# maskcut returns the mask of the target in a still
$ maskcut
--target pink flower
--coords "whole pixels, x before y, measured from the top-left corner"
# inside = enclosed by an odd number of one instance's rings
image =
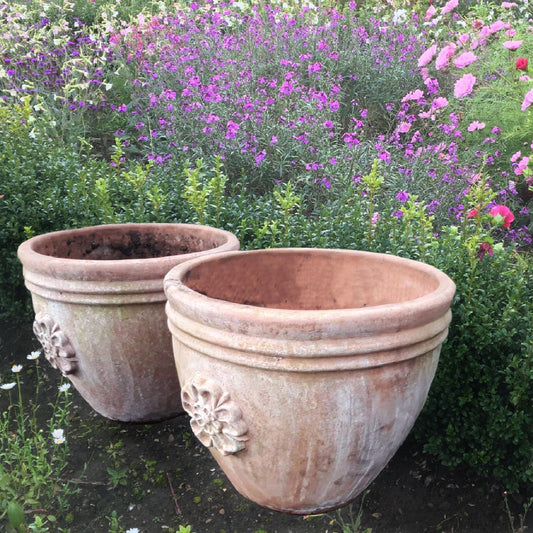
[[[435,15],[436,11],[435,7],[432,5],[430,5],[425,15],[425,19],[426,23],[428,21]]]
[[[508,207],[503,205],[496,205],[490,210],[490,214],[496,219],[495,221],[496,223],[500,222],[503,227],[509,228],[511,223],[514,219],[514,216]],[[501,217],[502,221],[498,220],[498,217]]]
[[[518,4],[514,2],[502,2],[501,7],[506,8],[510,8],[519,6],[518,5]]]
[[[432,59],[436,52],[437,48],[436,42],[427,50],[421,55],[418,61],[418,67],[423,67],[427,65]]]
[[[529,162],[529,158],[527,157],[523,157],[518,164],[513,172],[517,175],[522,175],[524,171],[528,166]]]
[[[474,208],[469,211],[468,212],[466,216],[468,217],[466,218],[473,218],[478,216],[478,212],[477,209]]]
[[[453,60],[454,65],[458,68],[463,68],[469,65],[475,61],[476,61],[477,57],[473,52],[464,52]]]
[[[505,27],[505,23],[502,21],[500,19],[489,26],[489,33],[492,34],[498,31],[499,31]]]
[[[455,44],[450,43],[442,49],[436,59],[435,68],[438,70],[447,66],[451,57],[454,55],[456,48]]]
[[[468,41],[470,37],[470,35],[465,33],[465,34],[460,35],[458,39],[458,44],[461,45],[465,45]]]
[[[533,89],[531,89],[525,96],[521,108],[522,111],[525,111],[533,102]]]
[[[404,121],[399,125],[397,130],[399,134],[400,133],[406,133],[410,130],[411,126],[411,124],[407,122]]]
[[[483,129],[486,125],[486,124],[481,122],[481,123],[477,121],[473,121],[468,127],[468,131],[470,132]]]
[[[476,82],[476,77],[469,73],[463,76],[458,80],[456,82],[454,88],[454,96],[457,98],[461,98],[466,96],[470,94]],[[533,89],[531,92],[533,93]]]
[[[533,78],[527,75],[522,75],[521,77],[520,75],[519,81],[526,82],[533,81]]]
[[[506,48],[510,50],[515,50],[519,48],[522,44],[523,41],[522,40],[516,41],[506,41],[501,44]]]
[[[402,103],[407,101],[414,100],[418,101],[419,100],[424,96],[424,92],[422,90],[418,89],[417,90],[407,93],[402,99]]]
[[[445,5],[442,10],[441,14],[443,15],[450,12],[457,7],[458,4],[458,0],[449,0]]]
[[[444,97],[437,97],[432,103],[431,108],[434,109],[439,109],[447,106],[448,104],[448,100]]]

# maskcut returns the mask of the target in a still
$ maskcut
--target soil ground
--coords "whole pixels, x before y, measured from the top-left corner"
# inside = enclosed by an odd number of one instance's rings
[[[95,413],[72,388],[73,402],[68,430],[69,464],[63,475],[78,492],[69,498],[70,509],[65,516],[58,516],[59,527],[70,528],[71,533],[119,531],[135,527],[144,533],[178,530],[180,525],[190,525],[194,533],[304,533],[363,532],[369,527],[373,533],[504,533],[521,531],[519,515],[527,497],[523,494],[507,495],[510,511],[506,510],[503,487],[492,480],[476,477],[463,470],[454,471],[444,467],[422,451],[421,446],[409,437],[381,474],[369,487],[363,502],[360,498],[340,511],[308,519],[265,509],[247,500],[235,491],[208,451],[193,436],[186,415],[159,424],[143,425],[122,424],[108,420]],[[22,364],[23,398],[30,398],[35,389],[35,375],[28,371],[32,362],[26,361],[26,355],[40,347],[31,330],[31,324],[0,321],[0,380],[12,381],[11,364]],[[54,399],[61,377],[41,356],[40,404],[47,404]],[[526,516],[527,531],[533,531],[533,511]],[[8,395],[0,394],[0,408],[6,409]],[[360,530],[354,527],[359,510],[362,518]],[[121,529],[112,529],[113,516]],[[343,522],[353,529],[342,529]],[[514,516],[514,529],[509,523]]]

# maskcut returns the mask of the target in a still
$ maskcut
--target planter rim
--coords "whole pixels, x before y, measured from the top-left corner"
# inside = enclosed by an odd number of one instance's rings
[[[165,290],[167,297],[167,314],[171,323],[174,317],[173,309],[193,320],[220,330],[240,333],[240,323],[244,322],[252,325],[246,334],[253,336],[262,336],[263,332],[276,327],[280,338],[308,338],[320,327],[321,338],[342,338],[353,333],[353,324],[357,328],[358,334],[363,336],[386,332],[397,332],[405,328],[414,328],[435,322],[446,315],[446,324],[450,319],[449,308],[455,292],[455,284],[445,273],[430,265],[409,259],[387,254],[354,250],[315,248],[274,248],[272,249],[226,252],[211,256],[206,256],[188,261],[172,268],[165,277]],[[350,255],[358,257],[380,258],[385,261],[403,265],[431,276],[437,283],[436,288],[424,295],[398,303],[382,304],[360,308],[321,309],[317,310],[268,308],[216,299],[197,292],[185,285],[183,279],[195,266],[239,255],[243,258],[248,254],[290,254],[295,253]]]
[[[35,236],[21,243],[17,252],[19,259],[23,265],[25,273],[58,279],[93,281],[102,280],[102,269],[106,272],[106,281],[117,281],[152,280],[162,277],[174,266],[179,258],[180,262],[211,252],[219,252],[233,249],[239,242],[235,235],[225,230],[203,225],[179,223],[127,223],[123,224],[105,224],[72,229],[60,230]],[[137,231],[153,231],[158,229],[199,237],[204,236],[214,236],[220,240],[220,246],[210,249],[195,252],[149,258],[100,259],[75,259],[51,256],[35,251],[38,245],[72,236],[77,236],[92,232],[110,233],[114,231],[120,232]]]

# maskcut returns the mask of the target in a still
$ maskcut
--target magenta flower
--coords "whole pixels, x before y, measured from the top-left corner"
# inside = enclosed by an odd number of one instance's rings
[[[496,224],[501,225],[506,228],[509,228],[511,223],[514,219],[514,215],[507,206],[501,205],[496,205],[490,210],[490,214],[494,217]]]
[[[437,45],[433,44],[432,46],[421,55],[418,61],[418,67],[423,67],[425,66],[431,61],[435,54],[437,49]]]
[[[533,102],[533,89],[531,89],[525,96],[521,108],[522,111],[525,111]]]
[[[293,90],[293,86],[290,82],[289,80],[285,80],[281,86],[279,92],[283,94],[287,94],[287,95],[291,94]]]
[[[450,43],[442,49],[436,59],[435,68],[439,70],[445,67],[449,64],[450,59],[454,54],[456,49],[456,45],[454,43]]]
[[[405,203],[409,198],[409,194],[407,191],[403,190],[399,192],[398,192],[396,196],[397,199],[400,200],[401,203]]]
[[[471,93],[476,82],[476,77],[469,73],[463,76],[458,80],[456,82],[454,88],[454,96],[457,98],[461,98],[466,96]]]
[[[522,44],[523,41],[522,40],[519,40],[515,41],[506,41],[502,43],[503,46],[509,50],[515,50],[519,48]]]
[[[443,15],[450,12],[457,7],[458,3],[458,0],[449,0],[445,5],[442,10],[441,13]]]
[[[454,65],[458,68],[463,68],[469,65],[475,61],[476,61],[477,57],[473,52],[464,52],[453,60]]]

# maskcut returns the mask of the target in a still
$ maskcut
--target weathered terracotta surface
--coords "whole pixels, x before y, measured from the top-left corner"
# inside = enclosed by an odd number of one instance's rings
[[[124,421],[155,421],[171,417],[182,412],[179,386],[172,354],[171,338],[166,323],[163,278],[172,267],[191,258],[239,248],[239,242],[233,234],[210,227],[181,224],[126,224],[98,226],[56,232],[37,236],[21,244],[17,253],[22,263],[26,286],[31,292],[35,314],[34,331],[41,342],[48,360],[68,377],[87,402],[99,413],[108,418]]]
[[[440,350],[451,318],[450,305],[456,287],[442,272],[424,264],[386,255],[344,250],[275,249],[259,251],[229,253],[198,259],[173,268],[166,276],[167,311],[184,406],[190,414],[193,432],[206,445],[239,492],[259,504],[279,511],[307,514],[340,507],[352,500],[375,478],[404,441],[424,403],[437,366]]]

